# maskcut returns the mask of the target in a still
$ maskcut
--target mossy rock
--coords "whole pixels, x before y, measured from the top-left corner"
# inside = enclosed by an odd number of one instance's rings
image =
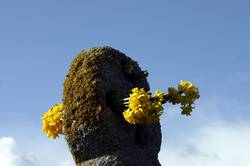
[[[143,161],[137,162],[137,160],[145,160],[145,165],[159,165],[157,156],[160,149],[161,137],[160,124],[139,126],[130,124],[125,121],[122,115],[123,108],[113,107],[111,100],[115,98],[120,99],[124,98],[128,96],[132,88],[137,87],[143,88],[149,91],[149,86],[144,74],[136,62],[122,53],[110,47],[96,47],[79,53],[72,63],[64,84],[63,105],[64,103],[63,131],[68,145],[77,165],[81,166],[86,165],[141,165]]]

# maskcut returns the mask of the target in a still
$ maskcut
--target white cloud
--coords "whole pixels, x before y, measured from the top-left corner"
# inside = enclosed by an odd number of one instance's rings
[[[0,165],[3,166],[35,166],[35,161],[34,157],[27,155],[23,155],[19,154],[17,150],[17,146],[13,138],[9,137],[4,137],[0,138]]]
[[[40,142],[39,144],[37,141],[37,145],[32,147],[32,148],[27,145],[25,150],[29,151],[27,152],[32,152],[32,155],[23,154],[18,150],[18,146],[15,141],[14,138],[10,137],[4,137],[0,138],[0,166],[73,166],[75,165],[73,160],[69,153],[68,149],[65,145],[64,140],[48,140],[51,141],[56,141],[54,142],[49,142],[52,144],[48,146],[47,146]]]
[[[72,160],[66,160],[62,162],[61,161],[60,166],[75,166],[75,165]]]
[[[211,97],[201,99],[198,103],[197,108],[194,113],[194,115],[198,115],[199,119],[202,115],[204,121],[204,119],[212,120],[216,120],[231,121],[231,120],[236,121],[241,121],[245,119],[249,119],[250,112],[249,111],[250,109],[249,98],[240,99],[235,97],[217,96],[209,96]]]
[[[72,156],[67,145],[66,141],[61,137],[57,139],[50,139],[46,137],[43,133],[40,134],[43,134],[43,137],[38,139],[35,141],[31,143],[30,141],[22,142],[25,146],[25,150],[37,157],[36,158],[39,164],[39,166],[75,166],[75,164]],[[38,165],[37,163],[36,166]]]
[[[162,122],[163,143],[159,157],[160,160],[163,166],[167,165],[170,166],[246,166],[250,165],[250,122],[249,124],[250,116],[250,111],[249,99],[241,98],[233,98],[222,96],[212,96],[205,98],[201,98],[191,117],[181,117],[176,107],[170,107],[174,111],[169,111],[167,115],[164,115],[164,119]]]
[[[250,125],[246,124],[233,124],[226,123],[222,124],[217,124],[202,128],[198,130],[192,135],[186,136],[188,137],[178,138],[179,142],[176,142],[170,139],[166,146],[162,147],[159,157],[162,165],[175,166],[246,166],[250,165],[250,160],[249,156],[250,152]]]

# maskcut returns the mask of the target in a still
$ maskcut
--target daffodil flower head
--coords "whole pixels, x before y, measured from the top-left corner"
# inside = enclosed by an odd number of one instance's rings
[[[178,91],[179,90],[174,89],[176,88],[171,87],[169,88],[168,89],[168,94],[169,98],[168,101],[173,104],[176,105],[174,104],[179,104],[181,101],[181,97]]]
[[[181,80],[179,84],[178,89],[181,92],[183,92],[184,96],[181,96],[180,104],[181,103],[183,105],[187,104],[191,104],[195,102],[194,101],[200,97],[198,88],[192,83],[188,81],[183,81]]]
[[[182,109],[181,113],[182,115],[191,116],[191,114],[193,107],[190,105],[186,105],[188,106],[182,106],[181,109]]]
[[[156,90],[154,96],[155,97],[157,101],[162,102],[164,99],[164,93],[158,90]]]
[[[190,82],[189,81],[185,81],[181,80],[178,86],[178,90],[185,92],[185,91],[193,86],[194,85]]]

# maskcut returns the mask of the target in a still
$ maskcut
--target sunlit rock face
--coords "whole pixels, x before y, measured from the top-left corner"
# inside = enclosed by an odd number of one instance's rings
[[[64,105],[63,126],[64,135],[77,166],[110,166],[114,165],[125,166],[156,166],[160,165],[158,158],[158,154],[160,150],[161,140],[161,132],[159,123],[152,125],[132,125],[125,121],[122,115],[123,107],[115,106],[112,104],[114,99],[120,99],[128,97],[131,89],[135,87],[143,88],[149,91],[149,85],[143,72],[140,68],[137,63],[122,53],[110,47],[97,47],[79,53],[76,58],[72,62],[64,83],[64,88],[63,101]]]

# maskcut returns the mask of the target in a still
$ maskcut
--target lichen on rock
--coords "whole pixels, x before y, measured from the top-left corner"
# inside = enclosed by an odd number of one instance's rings
[[[121,99],[127,97],[131,89],[135,87],[143,88],[149,91],[149,86],[144,74],[137,63],[122,53],[110,47],[97,47],[84,51],[80,52],[70,65],[70,68],[65,80],[64,85],[63,101],[64,105],[63,126],[63,132],[75,161],[78,166],[93,165],[106,165],[137,166],[142,165],[155,166],[160,165],[158,158],[158,153],[160,149],[161,141],[161,137],[160,124],[158,123],[151,125],[132,125],[126,122],[122,115],[123,109],[116,109],[108,102],[111,94]]]

